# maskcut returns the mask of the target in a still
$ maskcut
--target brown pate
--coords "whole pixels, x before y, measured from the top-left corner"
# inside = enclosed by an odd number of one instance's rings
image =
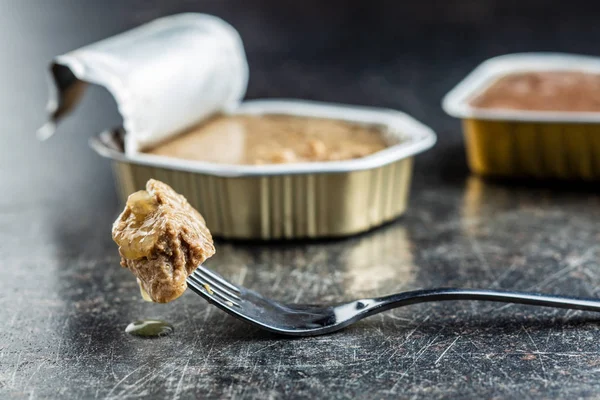
[[[489,109],[501,109],[543,111],[588,112],[600,112],[600,74],[571,71],[544,71],[542,72],[532,72],[514,73],[501,77],[482,93],[471,100],[470,104],[475,107]]]
[[[142,288],[153,301],[161,303],[169,302],[179,297],[187,288],[186,279],[196,268],[215,253],[212,237],[201,214],[190,205],[185,198],[163,182],[151,179],[146,183],[146,190],[135,192],[129,196],[124,210],[113,225],[112,234],[114,240],[119,246],[122,266],[128,268],[138,279]]]
[[[332,119],[272,114],[265,115],[246,115],[216,116],[146,152],[150,154],[190,160],[239,165],[272,164],[345,160],[363,157],[384,149],[388,146],[382,133],[383,129],[378,126],[361,124]]]

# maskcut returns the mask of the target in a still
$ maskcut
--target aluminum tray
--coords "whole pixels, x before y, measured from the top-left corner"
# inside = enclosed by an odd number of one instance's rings
[[[141,153],[129,155],[111,141],[113,134],[105,133],[91,139],[91,146],[99,154],[112,160],[118,188],[123,199],[136,190],[142,189],[149,178],[161,179],[183,195],[203,214],[214,236],[247,239],[311,238],[349,235],[367,230],[399,216],[405,211],[409,192],[413,156],[433,146],[436,137],[432,130],[404,113],[383,109],[329,104],[296,100],[254,100],[243,103],[230,114],[283,114],[329,118],[360,123],[384,125],[390,147],[367,157],[343,161],[264,165],[227,165],[178,159]]]
[[[578,180],[600,180],[600,112],[567,112],[491,109],[476,108],[470,105],[470,101],[485,90],[498,79],[510,73],[561,70],[600,73],[600,58],[596,57],[554,53],[522,53],[501,56],[486,60],[445,96],[442,103],[444,110],[453,117],[462,118],[468,162],[472,171],[481,175],[492,176],[565,179]]]

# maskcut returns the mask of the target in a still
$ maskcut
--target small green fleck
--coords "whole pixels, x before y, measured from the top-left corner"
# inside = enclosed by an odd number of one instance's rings
[[[158,320],[139,320],[131,323],[126,327],[125,332],[135,336],[146,337],[146,338],[159,337],[170,335],[174,330],[173,326],[166,322]]]

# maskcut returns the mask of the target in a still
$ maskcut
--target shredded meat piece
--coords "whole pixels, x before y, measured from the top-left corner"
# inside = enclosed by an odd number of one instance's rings
[[[187,288],[186,279],[196,268],[215,253],[212,237],[201,214],[190,205],[185,198],[163,182],[151,179],[146,183],[146,189],[130,195],[124,210],[114,223],[112,233],[113,239],[119,246],[122,266],[128,268],[138,279],[142,288],[153,301],[161,303],[169,302],[179,297]]]

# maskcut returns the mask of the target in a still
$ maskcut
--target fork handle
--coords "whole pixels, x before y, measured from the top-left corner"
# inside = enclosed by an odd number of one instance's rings
[[[566,296],[510,291],[474,289],[439,288],[435,289],[429,289],[406,292],[376,298],[371,300],[370,304],[365,304],[365,311],[370,315],[399,307],[420,303],[440,301],[471,300],[488,301],[530,305],[590,311],[600,311],[600,299],[570,297]]]

